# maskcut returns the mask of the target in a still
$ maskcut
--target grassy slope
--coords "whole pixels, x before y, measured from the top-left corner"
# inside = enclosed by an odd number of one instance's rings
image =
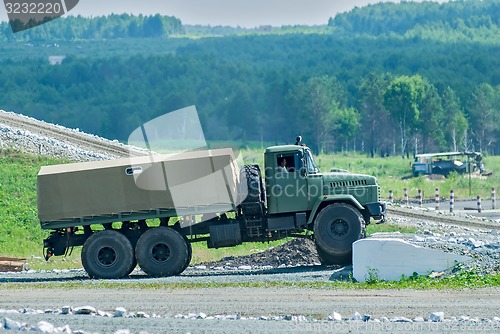
[[[41,230],[37,219],[36,196],[36,176],[41,165],[58,163],[58,161],[54,159],[29,155],[9,150],[0,150],[0,254],[10,256],[30,256],[36,250],[38,254],[41,254],[41,241],[46,232]]]

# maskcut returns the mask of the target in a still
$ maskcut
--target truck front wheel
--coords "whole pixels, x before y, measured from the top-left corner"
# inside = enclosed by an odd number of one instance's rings
[[[334,203],[323,208],[318,214],[314,222],[314,234],[316,247],[320,258],[323,264],[327,265],[336,264],[348,264],[352,263],[352,243],[365,236],[365,222],[360,212],[355,208],[350,205],[343,203]]]
[[[136,263],[134,257],[134,251],[131,242],[122,234],[116,231],[110,230],[106,230],[95,233],[86,240],[83,246],[81,255],[82,265],[91,278],[114,279],[122,278],[128,276],[134,268]]]
[[[137,262],[141,269],[147,274],[151,276],[160,277],[177,275],[188,267],[190,259],[190,249],[187,241],[180,233],[173,229],[168,227],[156,227],[145,232],[139,239],[136,245],[136,256]]]

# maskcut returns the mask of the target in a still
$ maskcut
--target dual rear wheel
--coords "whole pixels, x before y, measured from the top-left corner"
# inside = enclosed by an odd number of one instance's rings
[[[91,278],[116,279],[125,277],[130,274],[137,264],[146,274],[156,277],[177,275],[186,269],[191,259],[192,251],[190,243],[177,231],[168,227],[156,227],[145,232],[139,239],[134,249],[128,238],[120,232],[112,230],[106,230],[98,232],[89,237],[83,246],[81,256],[83,266]]]

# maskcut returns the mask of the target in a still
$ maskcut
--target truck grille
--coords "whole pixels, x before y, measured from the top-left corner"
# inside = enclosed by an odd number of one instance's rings
[[[367,181],[365,180],[354,180],[350,181],[344,181],[330,182],[330,187],[333,188],[345,187],[362,186],[367,184]]]

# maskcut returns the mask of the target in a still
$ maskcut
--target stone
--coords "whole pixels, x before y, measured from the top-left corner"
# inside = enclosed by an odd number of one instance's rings
[[[38,331],[44,333],[54,333],[55,331],[55,327],[51,323],[44,321],[40,321],[37,325]]]
[[[332,317],[334,321],[342,321],[342,317],[340,313],[334,311],[331,316]]]
[[[55,330],[56,333],[65,333],[72,334],[73,332],[69,326],[70,325],[64,325],[66,326],[59,327],[58,326]]]
[[[61,309],[61,314],[66,315],[67,315],[71,313],[71,306],[63,306]]]
[[[129,334],[131,333],[129,329],[120,329],[116,331],[115,330],[114,334]]]
[[[76,308],[72,311],[74,311],[74,314],[87,315],[94,313],[96,313],[96,309],[94,307],[90,306],[83,306],[81,307]]]
[[[3,329],[10,330],[19,330],[22,326],[21,324],[9,318],[4,318],[2,324],[3,322]]]
[[[417,317],[413,319],[413,322],[423,322],[425,321],[423,317]]]
[[[251,270],[252,268],[251,266],[247,265],[243,265],[241,266],[240,267],[239,265],[238,270]]]
[[[414,321],[410,319],[405,317],[394,317],[396,318],[391,318],[390,322],[412,322]]]
[[[444,312],[434,312],[429,315],[429,321],[434,322],[442,322],[444,319]]]
[[[367,322],[371,320],[371,315],[367,314],[364,314],[363,317],[362,321],[363,320],[365,322]]]
[[[117,307],[114,312],[114,317],[124,317],[126,315],[127,311],[125,308],[121,307]]]
[[[197,314],[196,317],[198,319],[205,319],[207,318],[207,314],[206,314],[202,312],[201,312]]]
[[[351,319],[352,320],[357,321],[361,321],[363,319],[360,313],[359,312],[355,312]]]
[[[444,271],[452,267],[458,262],[466,262],[471,260],[470,257],[448,253],[439,250],[429,249],[411,244],[401,239],[385,238],[365,238],[357,241],[353,243],[353,276],[358,282],[362,282],[372,279],[374,275],[378,279],[389,281],[398,281],[402,275],[411,276],[415,273],[422,275],[426,275],[431,271]]]
[[[144,312],[142,311],[140,311],[136,313],[136,317],[139,318],[150,318],[150,316]]]

